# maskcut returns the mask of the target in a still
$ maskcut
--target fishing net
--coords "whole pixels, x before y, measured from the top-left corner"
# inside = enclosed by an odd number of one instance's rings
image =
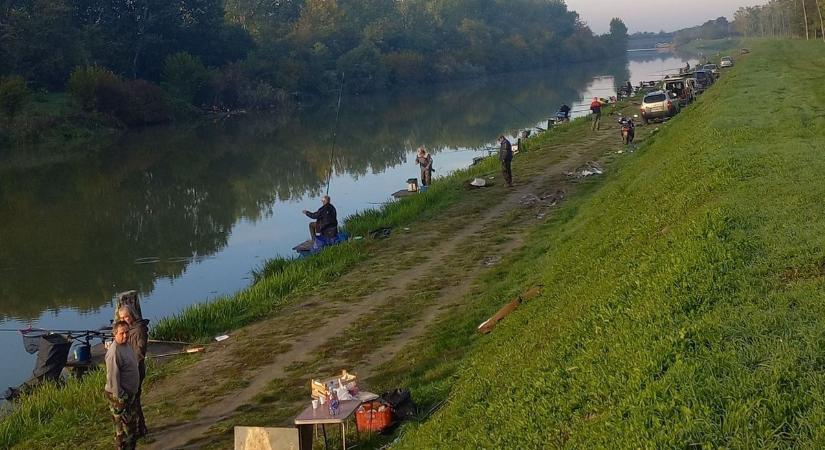
[[[38,330],[33,330],[31,331],[21,331],[23,341],[24,349],[30,354],[34,354],[39,350],[41,338],[47,334],[47,332]]]
[[[33,378],[28,382],[30,385],[33,381],[40,382],[47,380],[56,381],[66,364],[70,348],[72,343],[62,335],[58,334],[47,334],[41,336],[39,346],[38,355],[35,368],[33,372]]]

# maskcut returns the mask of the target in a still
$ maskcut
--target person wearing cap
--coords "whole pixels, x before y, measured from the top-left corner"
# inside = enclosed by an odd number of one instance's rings
[[[433,160],[431,155],[427,153],[424,147],[419,147],[417,151],[416,164],[420,166],[421,174],[421,180],[423,186],[429,186],[431,182],[432,173],[434,170],[432,166],[433,164]]]
[[[328,239],[333,239],[337,236],[338,232],[337,212],[334,206],[330,203],[331,199],[327,194],[320,198],[322,205],[315,213],[303,210],[304,215],[316,221],[309,224],[310,233],[313,242],[319,234]]]
[[[500,145],[499,155],[502,169],[502,173],[507,186],[508,187],[512,187],[512,169],[511,165],[513,157],[512,144],[502,135],[498,138]]]
[[[598,97],[594,97],[590,105],[590,109],[592,114],[592,130],[596,131],[600,129],[600,124],[602,103]]]

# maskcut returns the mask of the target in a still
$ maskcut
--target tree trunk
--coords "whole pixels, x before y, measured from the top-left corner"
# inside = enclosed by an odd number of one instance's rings
[[[825,21],[823,21],[822,7],[820,7],[819,2],[819,0],[815,0],[815,2],[819,16],[820,19],[821,31],[823,42],[825,42]]]
[[[808,23],[806,7],[805,0],[801,0],[803,14],[803,18],[805,27],[805,32],[806,40],[810,40],[809,34]]]

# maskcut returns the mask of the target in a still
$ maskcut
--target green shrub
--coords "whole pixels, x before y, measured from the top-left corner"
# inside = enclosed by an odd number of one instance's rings
[[[195,103],[203,94],[203,92],[209,81],[209,72],[198,57],[189,54],[185,52],[180,52],[169,56],[165,60],[163,71],[163,80],[162,85],[171,95],[191,103]]]
[[[17,113],[22,109],[30,93],[26,84],[25,79],[19,76],[0,77],[0,108],[11,122]]]
[[[77,67],[72,73],[69,79],[68,85],[68,89],[71,94],[85,111],[95,111],[98,107],[98,90],[101,89],[108,91],[116,90],[118,86],[121,82],[120,78],[111,71],[101,66],[87,66],[85,67]]]

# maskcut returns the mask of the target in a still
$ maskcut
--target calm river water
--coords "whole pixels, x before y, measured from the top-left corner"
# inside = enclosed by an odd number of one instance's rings
[[[115,293],[136,288],[141,294],[144,315],[152,320],[180,311],[186,305],[233,293],[249,285],[251,269],[277,255],[292,255],[291,247],[307,238],[307,220],[300,211],[317,209],[328,170],[335,106],[331,100],[283,115],[245,115],[215,122],[150,129],[125,135],[109,149],[89,157],[46,166],[0,169],[0,328],[13,330],[29,326],[65,329],[94,329],[109,323]],[[684,65],[684,59],[655,53],[633,54],[626,60],[503,76],[376,96],[344,96],[330,194],[341,218],[388,200],[390,193],[405,187],[405,180],[419,173],[413,162],[414,149],[423,144],[435,155],[436,178],[470,164],[474,156],[485,154],[499,134],[513,135],[521,129],[544,123],[562,102],[572,103],[574,111],[585,110],[591,96],[615,96],[615,85],[626,80],[651,80]],[[35,357],[24,352],[19,332],[0,332],[0,390],[20,383],[31,374]]]

